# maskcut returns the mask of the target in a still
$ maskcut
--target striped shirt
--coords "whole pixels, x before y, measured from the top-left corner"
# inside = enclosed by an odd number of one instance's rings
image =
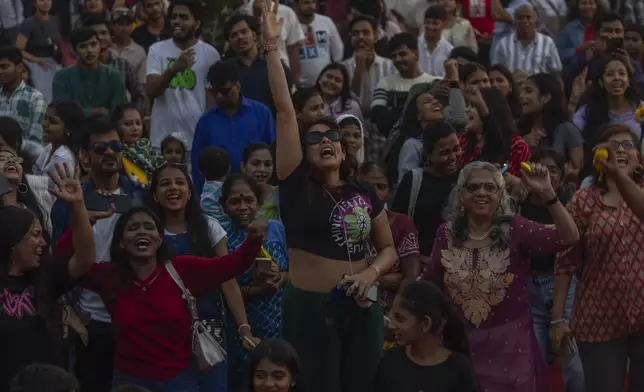
[[[18,122],[23,132],[23,136],[22,149],[26,151],[35,158],[39,155],[42,149],[43,139],[43,130],[42,125],[46,112],[47,104],[42,93],[27,85],[23,82],[9,95],[5,94],[0,87],[0,116],[6,116],[12,118]]]
[[[375,59],[371,67],[363,76],[361,83],[359,102],[361,108],[365,107],[370,108],[372,103],[373,93],[376,87],[385,77],[398,73],[391,60],[376,55]],[[363,124],[365,159],[378,161],[386,141],[386,138],[378,132],[377,128],[366,118]],[[343,62],[347,69],[351,79],[353,78],[355,72],[356,64],[355,55]]]
[[[429,51],[425,37],[423,32],[418,38],[419,65],[422,71],[432,76],[441,78],[445,75],[444,63],[449,57],[451,52],[454,47],[446,40],[441,38],[432,52]]]
[[[361,107],[370,107],[374,90],[380,81],[386,77],[397,73],[392,61],[383,57],[376,55],[373,63],[369,70],[364,74],[361,83],[360,93],[359,95]],[[342,62],[347,69],[351,82],[355,73],[356,65],[355,55]]]
[[[545,73],[561,71],[562,66],[556,46],[553,40],[549,37],[540,33],[536,33],[534,40],[526,47],[517,39],[516,32],[512,33],[500,39],[491,57],[491,64],[502,64],[512,71],[519,70],[523,70],[532,74],[539,73]]]

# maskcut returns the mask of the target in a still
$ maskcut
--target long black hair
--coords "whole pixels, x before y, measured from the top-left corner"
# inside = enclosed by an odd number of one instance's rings
[[[513,75],[511,71],[505,66],[501,64],[495,64],[488,69],[488,76],[491,72],[495,71],[500,73],[507,79],[510,86],[510,91],[507,95],[506,98],[515,119],[520,118],[522,113],[522,109],[519,98],[519,94],[518,87],[516,83]]]
[[[188,239],[191,251],[195,255],[206,257],[215,257],[213,246],[209,233],[210,231],[207,219],[199,203],[196,190],[184,165],[171,163],[166,163],[154,172],[150,184],[150,196],[156,193],[162,173],[166,170],[171,168],[181,171],[190,189],[190,195],[185,208],[185,216]],[[151,209],[159,218],[164,229],[166,220],[165,211],[160,204],[150,197],[149,204]]]
[[[501,163],[509,160],[510,152],[511,139],[517,132],[513,116],[507,102],[504,98],[499,90],[490,88],[481,89],[482,96],[488,108],[489,113],[486,119],[481,118],[482,124],[482,136],[484,139],[484,146],[478,160],[488,161],[494,163]],[[465,155],[471,155],[476,146],[477,142],[476,136],[471,133],[466,133],[467,145]]]
[[[303,377],[301,377],[301,373],[297,351],[286,341],[282,339],[269,339],[263,341],[253,350],[250,361],[248,384],[248,391],[254,392],[254,388],[253,384],[255,372],[260,362],[265,359],[274,364],[279,366],[283,366],[287,368],[291,376],[292,382],[288,392],[304,392]]]
[[[36,313],[45,320],[46,325],[56,356],[60,351],[62,340],[62,309],[53,293],[53,289],[50,284],[51,278],[49,269],[53,261],[49,260],[49,253],[45,251],[40,259],[40,265],[32,270],[24,272],[24,276],[30,284],[34,287],[33,291],[37,306]],[[0,280],[5,288],[8,283],[8,273],[11,267],[12,260],[11,255],[13,248],[27,236],[35,219],[39,219],[42,225],[42,221],[31,209],[18,206],[0,206],[0,244]],[[43,236],[47,242],[45,227],[43,226]],[[63,358],[56,358],[58,362]]]
[[[343,84],[339,95],[341,99],[341,104],[343,109],[347,109],[350,107],[349,102],[352,98],[350,86],[350,76],[347,69],[343,64],[339,63],[330,63],[322,69],[322,70],[319,74],[315,84],[318,90],[321,94],[320,81],[321,79],[326,72],[332,70],[339,70],[343,76]]]
[[[114,276],[109,276],[115,280],[114,290],[110,293],[111,297],[110,299],[115,300],[120,291],[127,289],[132,282],[134,277],[134,273],[130,264],[130,259],[128,253],[121,245],[122,238],[128,223],[134,215],[141,213],[149,216],[154,222],[158,232],[162,240],[164,235],[164,228],[162,222],[152,210],[145,206],[136,206],[120,216],[116,223],[110,247],[110,256],[111,262],[117,267]],[[168,247],[163,240],[156,252],[156,260],[157,264],[161,264],[172,259]]]
[[[528,79],[534,83],[539,91],[539,96],[550,95],[551,97],[549,101],[543,105],[542,113],[541,114],[547,140],[550,144],[554,142],[556,128],[563,123],[569,121],[565,106],[563,93],[560,82],[555,75],[548,73],[539,73],[530,76]],[[522,136],[531,132],[534,122],[534,116],[524,114],[517,125],[519,131]]]
[[[450,299],[445,295],[441,291],[435,284],[424,281],[415,281],[407,285],[398,293],[398,297],[403,308],[416,317],[420,321],[427,316],[431,321],[431,326],[430,333],[437,334],[442,327],[443,344],[447,349],[464,355],[469,357],[469,345],[464,322],[462,318],[454,307]]]

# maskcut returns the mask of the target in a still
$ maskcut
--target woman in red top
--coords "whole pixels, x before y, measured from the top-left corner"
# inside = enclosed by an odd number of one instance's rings
[[[191,345],[192,337],[192,319],[180,290],[167,271],[165,264],[171,261],[185,285],[196,298],[214,290],[218,286],[244,272],[258,255],[267,223],[258,220],[249,225],[247,239],[234,253],[218,258],[209,258],[193,256],[182,256],[171,258],[164,242],[164,229],[158,218],[145,207],[136,207],[120,217],[116,225],[110,251],[112,262],[95,264],[83,283],[84,287],[100,294],[111,316],[115,341],[115,354],[114,385],[133,384],[146,388],[151,392],[198,392],[198,370],[194,363]],[[71,252],[71,231],[67,231],[55,250],[56,255]]]
[[[495,21],[512,23],[512,16],[507,13],[503,7],[500,0],[461,0],[463,17],[469,20],[474,29],[478,44],[479,49],[478,54],[482,63],[488,63],[489,53],[494,31],[494,25]]]
[[[479,89],[475,87],[468,87],[466,97],[469,102],[468,113],[470,120],[465,133],[459,136],[463,153],[463,165],[476,160],[487,161],[499,165],[508,164],[505,178],[506,184],[511,187],[520,186],[521,182],[518,176],[521,162],[528,161],[531,156],[529,146],[518,134],[512,114],[507,102],[500,91],[496,89]]]
[[[644,277],[642,273],[644,269],[644,225],[623,200],[615,180],[611,177],[602,178],[595,172],[595,180],[590,187],[581,189],[574,194],[567,207],[580,232],[581,240],[577,245],[559,254],[555,262],[555,295],[553,307],[550,335],[555,350],[559,349],[564,336],[570,334],[568,322],[564,317],[564,306],[573,273],[578,272],[582,275],[576,290],[572,314],[571,324],[582,361],[587,392],[623,391],[629,362],[629,391],[644,391]],[[614,164],[621,172],[639,183],[641,174],[639,140],[629,127],[622,125],[608,125],[600,129],[598,143],[609,144],[614,151]]]

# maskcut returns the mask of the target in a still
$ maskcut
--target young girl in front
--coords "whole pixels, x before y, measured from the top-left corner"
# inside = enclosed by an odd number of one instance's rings
[[[477,392],[478,388],[473,368],[470,362],[468,344],[464,323],[453,307],[450,300],[432,283],[417,280],[404,287],[395,298],[390,315],[391,323],[396,340],[402,347],[392,349],[386,352],[380,362],[374,390],[378,392],[414,392],[421,391],[444,392]]]

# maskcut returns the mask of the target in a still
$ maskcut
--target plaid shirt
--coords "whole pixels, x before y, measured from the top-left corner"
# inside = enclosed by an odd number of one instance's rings
[[[622,9],[624,17],[624,20],[630,24],[636,24],[644,26],[644,1],[640,0],[624,0]]]
[[[131,102],[135,104],[139,111],[143,114],[144,104],[144,94],[143,87],[134,69],[126,59],[109,52],[109,57],[107,65],[119,71],[122,75],[125,81],[125,85],[130,97]]]
[[[43,139],[43,130],[42,125],[46,112],[47,104],[42,93],[31,87],[26,85],[24,80],[13,92],[9,97],[4,93],[2,88],[0,88],[0,116],[7,116],[16,120],[20,125],[23,131],[23,139],[22,148],[31,155],[38,155],[42,147]]]

